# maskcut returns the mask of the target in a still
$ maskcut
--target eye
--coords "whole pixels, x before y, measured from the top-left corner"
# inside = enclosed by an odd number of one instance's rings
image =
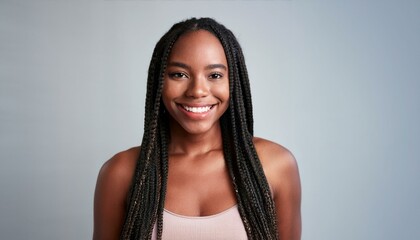
[[[223,77],[224,76],[220,73],[214,73],[210,74],[209,78],[212,79],[219,79]]]
[[[185,78],[189,77],[184,73],[180,72],[172,72],[174,73],[170,73],[168,74],[170,78],[176,79],[181,78]]]

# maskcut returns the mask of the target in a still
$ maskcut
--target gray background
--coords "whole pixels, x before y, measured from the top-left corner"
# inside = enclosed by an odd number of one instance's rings
[[[0,0],[0,135],[0,239],[90,239],[92,233],[93,195],[97,174],[101,165],[115,153],[141,143],[146,77],[148,65],[154,45],[158,39],[175,22],[193,16],[211,16],[233,30],[243,47],[251,77],[255,112],[256,135],[273,140],[289,148],[299,161],[303,191],[303,240],[333,240],[420,239],[420,163],[419,159],[420,139],[420,60],[420,1],[298,1],[159,1],[155,0],[65,1],[8,1]]]

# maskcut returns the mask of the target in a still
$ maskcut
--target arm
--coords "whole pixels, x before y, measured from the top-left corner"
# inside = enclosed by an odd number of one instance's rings
[[[138,152],[135,148],[117,154],[103,165],[99,173],[96,186],[94,200],[94,223],[93,240],[115,240],[119,238],[122,227],[124,223],[126,207],[126,200],[134,172]]]
[[[273,185],[275,208],[276,206],[276,212],[278,223],[279,235],[280,239],[297,240],[301,240],[301,188],[299,174],[297,164],[292,154],[288,153],[283,156],[283,162],[279,165],[281,165],[278,170],[278,175],[277,182]]]
[[[291,153],[286,149],[278,144],[261,139],[256,139],[255,144],[258,155],[262,163],[268,182],[272,189],[276,211],[279,234],[280,239],[291,240],[301,240],[301,188],[298,167],[295,159]]]

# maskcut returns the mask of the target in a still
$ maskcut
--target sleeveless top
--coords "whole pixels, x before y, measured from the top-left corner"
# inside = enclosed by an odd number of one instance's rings
[[[199,217],[185,216],[174,213],[164,209],[163,216],[163,223],[162,240],[208,240],[212,239],[239,240],[248,240],[246,231],[239,213],[238,206],[236,205],[220,213],[208,216]],[[156,224],[155,224],[152,235],[152,240],[156,240],[157,232]]]

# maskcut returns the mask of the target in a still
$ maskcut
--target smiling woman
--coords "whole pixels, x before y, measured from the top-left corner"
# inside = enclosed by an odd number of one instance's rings
[[[174,25],[157,43],[150,63],[147,89],[145,123],[142,145],[119,153],[106,162],[99,173],[95,195],[94,239],[278,239],[293,240],[300,239],[301,228],[300,207],[300,181],[296,161],[290,152],[278,144],[253,136],[252,104],[248,76],[241,48],[231,31],[209,18],[197,19],[193,18]]]

